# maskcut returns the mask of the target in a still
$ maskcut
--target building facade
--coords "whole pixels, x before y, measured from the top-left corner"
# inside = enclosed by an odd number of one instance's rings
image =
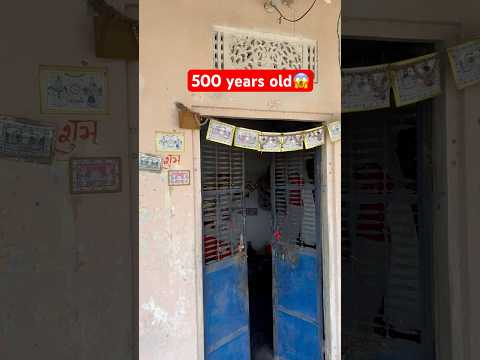
[[[140,358],[145,359],[203,359],[205,354],[204,275],[202,240],[202,194],[201,131],[179,128],[178,112],[175,103],[180,102],[204,117],[248,120],[251,127],[269,120],[290,121],[315,124],[338,119],[340,114],[339,25],[340,2],[319,2],[305,18],[295,23],[279,22],[277,13],[265,10],[263,1],[229,2],[211,0],[206,2],[179,1],[173,2],[144,1],[141,6],[140,119],[140,152],[155,154],[155,133],[159,131],[181,133],[185,138],[185,149],[180,155],[179,163],[172,165],[172,169],[190,170],[191,182],[189,186],[173,187],[168,185],[168,170],[155,174],[140,171],[139,243],[139,274]],[[317,77],[313,92],[305,94],[267,93],[215,93],[209,94],[189,93],[186,87],[186,73],[190,69],[222,68],[259,67],[243,59],[235,58],[228,43],[233,37],[269,42],[307,51],[301,57],[301,67],[315,69]],[[322,212],[323,226],[323,279],[324,285],[323,308],[325,319],[325,349],[332,358],[339,358],[339,309],[340,281],[333,273],[339,271],[339,225],[340,143],[328,141],[322,148],[323,195],[325,208]],[[289,17],[299,16],[311,3],[307,1],[295,1],[291,8],[281,6]],[[265,62],[264,67],[283,66],[281,59],[278,64]]]

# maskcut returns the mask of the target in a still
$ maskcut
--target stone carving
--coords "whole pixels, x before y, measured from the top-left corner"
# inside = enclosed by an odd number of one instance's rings
[[[279,41],[259,39],[246,35],[248,36],[233,36],[229,45],[229,55],[231,63],[237,68],[244,69],[266,68],[269,69],[302,69],[302,45],[284,41]]]
[[[254,32],[223,27],[216,27],[213,34],[213,64],[215,68],[220,69],[309,69],[315,72],[315,82],[317,82],[317,48],[316,41],[281,35]]]

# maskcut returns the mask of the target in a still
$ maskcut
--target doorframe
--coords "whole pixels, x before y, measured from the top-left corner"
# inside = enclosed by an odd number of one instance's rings
[[[322,194],[321,198],[322,214],[322,248],[323,282],[324,342],[325,360],[341,360],[341,276],[341,241],[340,237],[341,225],[341,141],[332,143],[327,135],[325,143],[322,147]],[[195,265],[196,305],[197,349],[198,359],[203,360],[205,357],[204,353],[203,280],[202,217],[201,178],[201,145],[200,130],[192,130],[193,156],[193,167],[192,182],[194,186],[195,245]],[[262,114],[262,119],[248,114],[241,114],[243,119],[263,121],[267,116],[270,120],[314,122],[334,120],[335,116],[331,114],[303,113],[302,119],[282,117],[282,113],[269,114]],[[204,116],[218,117],[221,110],[222,118],[239,118],[237,109],[193,107],[191,108]]]
[[[464,93],[457,90],[451,72],[447,67],[449,62],[444,54],[442,73],[445,92],[433,100],[432,140],[433,184],[433,198],[431,203],[433,222],[433,242],[434,330],[435,344],[436,360],[468,360],[468,290],[466,282],[467,268],[466,260],[465,209],[460,206],[465,197],[464,186],[464,149],[463,145],[464,111]],[[359,39],[433,42],[438,50],[443,50],[461,41],[462,29],[460,23],[434,23],[393,19],[375,19],[346,17],[342,23],[342,36]]]

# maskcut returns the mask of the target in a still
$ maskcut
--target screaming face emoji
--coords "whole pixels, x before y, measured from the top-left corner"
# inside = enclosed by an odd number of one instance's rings
[[[308,88],[309,78],[305,73],[299,73],[295,75],[294,80],[295,88],[298,89],[306,89]]]

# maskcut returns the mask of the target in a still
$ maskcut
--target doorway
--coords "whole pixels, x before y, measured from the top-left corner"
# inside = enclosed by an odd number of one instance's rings
[[[319,360],[323,358],[323,305],[320,214],[320,149],[278,153],[263,153],[215,143],[206,140],[207,125],[201,129],[202,200],[204,271],[205,356],[207,360],[217,359],[268,360],[276,358],[291,359]],[[222,119],[227,123],[260,131],[288,132],[305,130],[314,127],[310,123],[262,120],[254,121],[230,119]]]
[[[433,281],[432,210],[431,206],[432,192],[432,101],[426,101],[398,108],[393,104],[387,109],[342,115],[342,353],[346,360],[377,360],[417,359],[434,360],[433,291]],[[367,66],[389,63],[427,54],[434,51],[434,45],[429,43],[342,39],[342,64],[344,68]]]

